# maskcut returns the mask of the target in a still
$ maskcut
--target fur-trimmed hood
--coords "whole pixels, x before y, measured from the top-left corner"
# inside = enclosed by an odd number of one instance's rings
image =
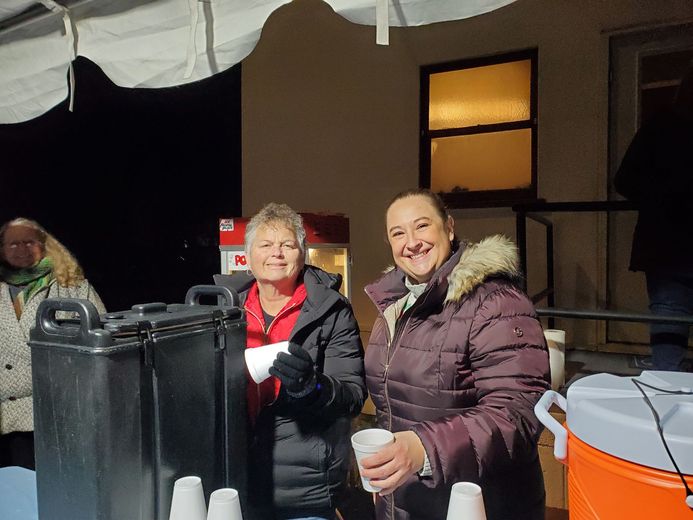
[[[477,243],[468,243],[464,249],[457,264],[448,277],[449,284],[445,301],[458,301],[464,296],[470,293],[488,278],[495,276],[508,278],[518,283],[522,278],[519,266],[519,257],[516,245],[509,239],[502,235],[494,235],[484,239]]]
[[[445,291],[438,297],[446,302],[458,302],[490,277],[502,277],[519,285],[522,279],[519,264],[519,258],[516,246],[511,240],[502,235],[494,235],[484,239],[477,243],[461,243],[459,248],[434,276],[429,283],[429,289],[435,291]],[[377,307],[383,310],[409,293],[404,284],[404,273],[398,269],[390,268],[379,280],[367,286],[365,290]]]

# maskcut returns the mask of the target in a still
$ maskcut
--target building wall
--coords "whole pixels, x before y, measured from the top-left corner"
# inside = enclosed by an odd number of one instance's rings
[[[693,19],[693,2],[686,0],[520,0],[502,9],[470,19],[408,28],[390,28],[390,46],[376,46],[374,27],[351,24],[320,0],[295,0],[274,12],[267,22],[258,45],[242,65],[243,147],[243,214],[251,215],[268,201],[283,201],[300,211],[342,212],[350,216],[353,260],[352,299],[362,330],[369,332],[376,313],[361,289],[392,262],[384,238],[383,212],[386,201],[398,191],[418,185],[419,151],[419,66],[535,47],[539,49],[538,195],[549,201],[605,200],[607,193],[608,79],[608,36],[619,31]],[[565,214],[552,217],[555,223],[557,306],[595,308],[604,297],[604,219],[593,214]],[[476,240],[494,232],[515,236],[515,217],[509,208],[455,210],[458,236]],[[529,223],[529,293],[543,289],[544,263],[543,227]],[[569,330],[569,342],[592,345],[599,339],[597,323],[559,321],[558,325]]]

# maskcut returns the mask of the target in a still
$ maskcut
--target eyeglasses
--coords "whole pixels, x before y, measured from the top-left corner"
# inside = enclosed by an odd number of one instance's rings
[[[24,241],[16,241],[6,244],[2,244],[6,247],[13,250],[17,249],[21,246],[28,248],[33,248],[39,246],[41,246],[41,242],[34,240],[28,240]]]

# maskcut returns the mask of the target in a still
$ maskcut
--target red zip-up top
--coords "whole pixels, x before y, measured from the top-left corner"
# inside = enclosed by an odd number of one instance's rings
[[[244,306],[247,317],[247,337],[246,348],[253,348],[282,341],[289,339],[298,318],[302,305],[306,298],[306,290],[302,280],[296,288],[292,297],[276,316],[266,332],[263,314],[260,302],[257,283],[253,283],[248,293]],[[258,415],[262,407],[269,405],[277,398],[280,388],[280,380],[273,376],[257,385],[247,373],[248,384],[247,389],[248,414],[252,423]]]

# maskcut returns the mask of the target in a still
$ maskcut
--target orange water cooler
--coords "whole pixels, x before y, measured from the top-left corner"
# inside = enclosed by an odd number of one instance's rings
[[[535,407],[536,416],[555,435],[554,456],[568,466],[568,504],[570,520],[693,520],[693,425],[693,373],[645,371],[638,377],[621,377],[608,374],[597,374],[585,377],[571,384],[565,397],[554,391],[547,391]],[[562,425],[549,414],[548,409],[554,403],[566,412],[566,424]]]

